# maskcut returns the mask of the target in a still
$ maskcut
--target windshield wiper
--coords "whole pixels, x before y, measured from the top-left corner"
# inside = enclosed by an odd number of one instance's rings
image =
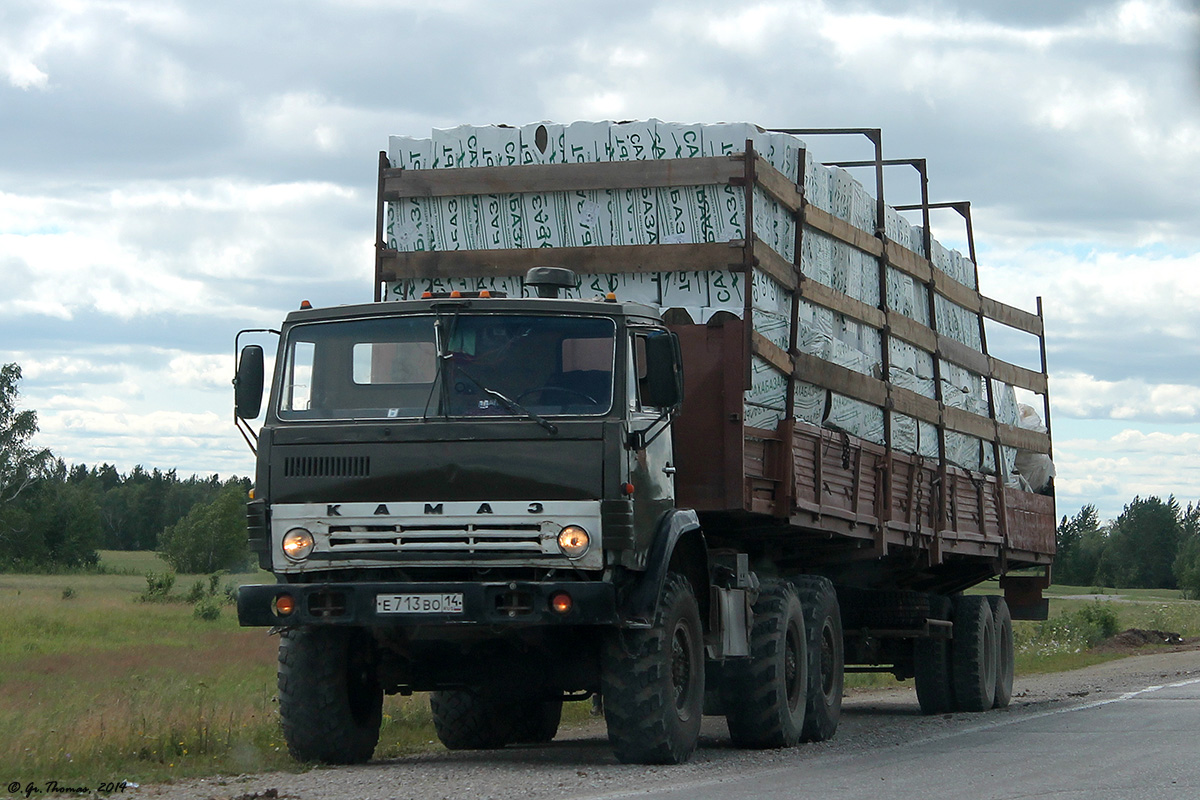
[[[461,367],[457,365],[455,373],[464,377],[484,393],[494,398],[511,414],[523,416],[535,422],[552,434],[557,434],[558,428],[548,420],[507,397],[495,390],[485,386]]]

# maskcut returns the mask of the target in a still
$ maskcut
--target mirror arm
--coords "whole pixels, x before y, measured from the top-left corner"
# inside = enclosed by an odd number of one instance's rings
[[[235,426],[241,434],[254,455],[257,456],[257,449],[258,435],[246,422],[239,417],[235,413],[234,417],[235,421]]]
[[[657,425],[664,422],[669,422],[675,412],[676,408],[669,408],[664,410],[645,428],[638,430],[633,430],[629,432],[628,444],[629,448],[635,451],[642,450],[647,447],[669,428],[669,424],[663,424],[651,435],[647,439],[647,434]]]

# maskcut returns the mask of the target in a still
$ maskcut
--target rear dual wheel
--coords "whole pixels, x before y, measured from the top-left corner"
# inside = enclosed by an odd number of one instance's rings
[[[837,594],[833,585],[827,578],[813,575],[803,575],[792,579],[804,611],[808,657],[808,692],[804,725],[801,740],[807,742],[828,740],[834,736],[839,725],[844,686],[844,645],[841,612]]]
[[[804,613],[795,588],[791,583],[781,582],[763,588],[753,607],[754,624],[750,636],[750,657],[728,660],[723,669],[722,696],[728,730],[735,746],[747,748],[777,748],[797,745],[803,733],[809,686],[809,658]]]
[[[979,711],[1007,707],[1011,701],[1014,671],[1014,653],[1012,619],[1004,597],[963,595],[956,598],[951,611],[948,599],[935,596],[931,599],[931,617],[935,619],[949,618],[953,619],[953,640],[925,639],[916,641],[914,648],[917,697],[923,713],[932,714],[953,711]]]
[[[993,708],[1005,708],[1010,704],[1013,687],[1015,655],[1013,637],[1013,627],[1011,613],[1004,598],[999,596],[987,596],[993,613],[997,637],[997,658],[996,685]]]
[[[561,718],[562,700],[503,700],[483,695],[473,690],[456,689],[431,692],[430,703],[434,726],[440,741],[450,750],[481,750],[501,748],[508,744],[543,744],[551,741],[556,734]]]

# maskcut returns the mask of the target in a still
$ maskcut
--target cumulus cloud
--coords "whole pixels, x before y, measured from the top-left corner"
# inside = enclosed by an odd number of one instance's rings
[[[1190,431],[1179,433],[1125,429],[1104,439],[1068,439],[1055,442],[1057,506],[1060,514],[1070,514],[1086,503],[1096,504],[1103,517],[1114,518],[1134,496],[1175,496],[1186,503],[1200,500],[1200,433]]]
[[[1148,385],[1142,380],[1103,381],[1082,372],[1055,373],[1051,387],[1055,415],[1088,419],[1140,420],[1178,422],[1200,422],[1200,386],[1173,384]]]

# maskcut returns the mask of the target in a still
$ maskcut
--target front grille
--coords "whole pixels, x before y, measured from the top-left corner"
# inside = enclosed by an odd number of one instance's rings
[[[552,534],[543,535],[541,526],[535,523],[503,525],[451,524],[440,523],[419,525],[358,525],[330,526],[328,544],[332,553],[354,553],[369,557],[384,554],[411,556],[418,560],[441,557],[459,559],[474,557],[488,559],[509,556],[558,555]]]
[[[366,477],[370,475],[370,458],[366,456],[289,456],[284,459],[283,467],[284,477],[289,478],[352,477]]]

